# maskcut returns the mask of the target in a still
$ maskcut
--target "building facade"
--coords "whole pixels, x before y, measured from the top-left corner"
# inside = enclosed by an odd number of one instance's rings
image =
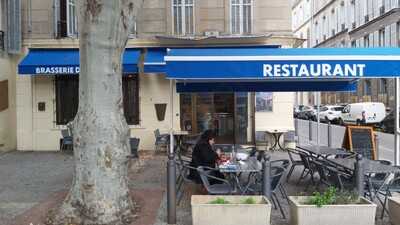
[[[138,71],[123,75],[124,112],[131,131],[131,136],[140,138],[140,150],[154,150],[154,130],[159,128],[161,132],[169,132],[170,122],[169,81],[162,72],[145,72],[143,59],[152,51],[164,51],[169,47],[204,47],[266,45],[277,45],[288,48],[294,46],[296,39],[292,37],[290,1],[234,0],[146,0],[138,16],[136,24],[131,34],[132,38],[128,41],[127,48],[139,49],[141,55],[138,61]],[[174,129],[187,130],[194,134],[207,129],[215,129],[218,133],[218,142],[223,143],[247,143],[255,141],[254,129],[267,123],[277,126],[293,127],[292,115],[293,93],[274,93],[270,95],[270,110],[255,113],[255,93],[187,93],[179,94],[174,92]],[[60,145],[61,131],[74,118],[78,103],[78,74],[72,75],[59,74],[55,75],[34,74],[30,75],[15,74],[16,86],[17,150],[58,150]],[[28,54],[36,49],[55,50],[78,49],[78,25],[76,16],[78,12],[75,0],[22,0],[22,26],[23,48],[19,58],[19,63]],[[164,118],[157,118],[156,105],[167,105]],[[272,123],[283,117],[286,124]]]
[[[299,0],[295,2],[299,5],[304,4],[309,1],[312,6],[307,9],[311,10],[310,17],[306,22],[312,33],[311,37],[307,39],[307,44],[311,47],[335,47],[342,48],[351,47],[356,48],[389,47],[400,47],[400,0],[334,0],[330,1],[326,0],[321,1],[309,0]],[[390,79],[362,79],[359,83],[357,93],[323,93],[321,97],[321,103],[326,104],[347,103],[369,101],[377,101],[382,102],[389,108],[394,109],[395,102],[394,95],[394,80]],[[301,29],[294,29],[294,34],[299,37],[303,34]],[[294,7],[291,15],[298,14],[299,8]]]
[[[20,1],[15,1],[1,0],[0,3],[0,79],[0,152],[14,150],[17,144],[16,125],[16,71],[15,69],[17,64],[18,55],[17,55],[20,50],[21,42],[21,27],[19,26],[20,22]]]

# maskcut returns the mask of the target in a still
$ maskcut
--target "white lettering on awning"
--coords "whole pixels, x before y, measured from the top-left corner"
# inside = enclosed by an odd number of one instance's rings
[[[78,67],[74,67],[69,66],[65,67],[36,67],[35,69],[35,73],[38,74],[79,74],[80,70],[80,68]]]
[[[330,64],[325,63],[321,64],[263,64],[263,73],[264,77],[318,77],[360,77],[364,76],[365,72],[366,64]]]

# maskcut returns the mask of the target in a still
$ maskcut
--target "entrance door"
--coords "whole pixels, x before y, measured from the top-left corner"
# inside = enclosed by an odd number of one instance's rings
[[[235,117],[234,115],[235,121],[235,144],[240,144],[244,145],[253,143],[253,131],[252,133],[253,128],[252,124],[253,124],[253,114],[251,104],[251,94],[244,92],[235,93]]]
[[[233,93],[198,93],[196,94],[181,94],[181,119],[182,129],[190,131],[190,133],[195,134],[201,133],[209,129],[214,130],[217,136],[215,141],[218,143],[228,143],[232,144],[235,143],[235,127],[234,123],[235,109],[235,98]]]

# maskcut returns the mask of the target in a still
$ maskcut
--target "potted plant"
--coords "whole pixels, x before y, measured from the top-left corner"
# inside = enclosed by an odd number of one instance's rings
[[[400,197],[390,197],[388,201],[388,205],[390,221],[393,225],[400,225]]]
[[[323,193],[314,192],[313,196],[290,196],[289,199],[290,205],[291,225],[368,225],[374,225],[375,223],[376,205],[368,200],[353,193],[337,193],[336,188],[331,187]]]
[[[271,205],[267,198],[263,196],[224,196],[202,195],[194,195],[191,197],[192,215],[192,225],[242,225],[244,224],[249,225],[270,225]]]

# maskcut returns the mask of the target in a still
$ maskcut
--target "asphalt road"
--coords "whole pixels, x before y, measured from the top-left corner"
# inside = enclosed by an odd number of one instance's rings
[[[394,135],[380,132],[376,132],[378,139],[378,153],[379,159],[389,160],[393,162],[394,158]],[[299,143],[311,143],[316,144],[317,140],[317,122],[311,122],[311,133],[309,128],[310,126],[310,121],[304,120],[297,120],[297,126],[298,133]],[[345,127],[337,125],[331,125],[331,147],[341,147],[345,131]],[[327,146],[328,144],[328,124],[322,123],[320,125],[320,144]],[[310,136],[312,137],[310,141]]]

